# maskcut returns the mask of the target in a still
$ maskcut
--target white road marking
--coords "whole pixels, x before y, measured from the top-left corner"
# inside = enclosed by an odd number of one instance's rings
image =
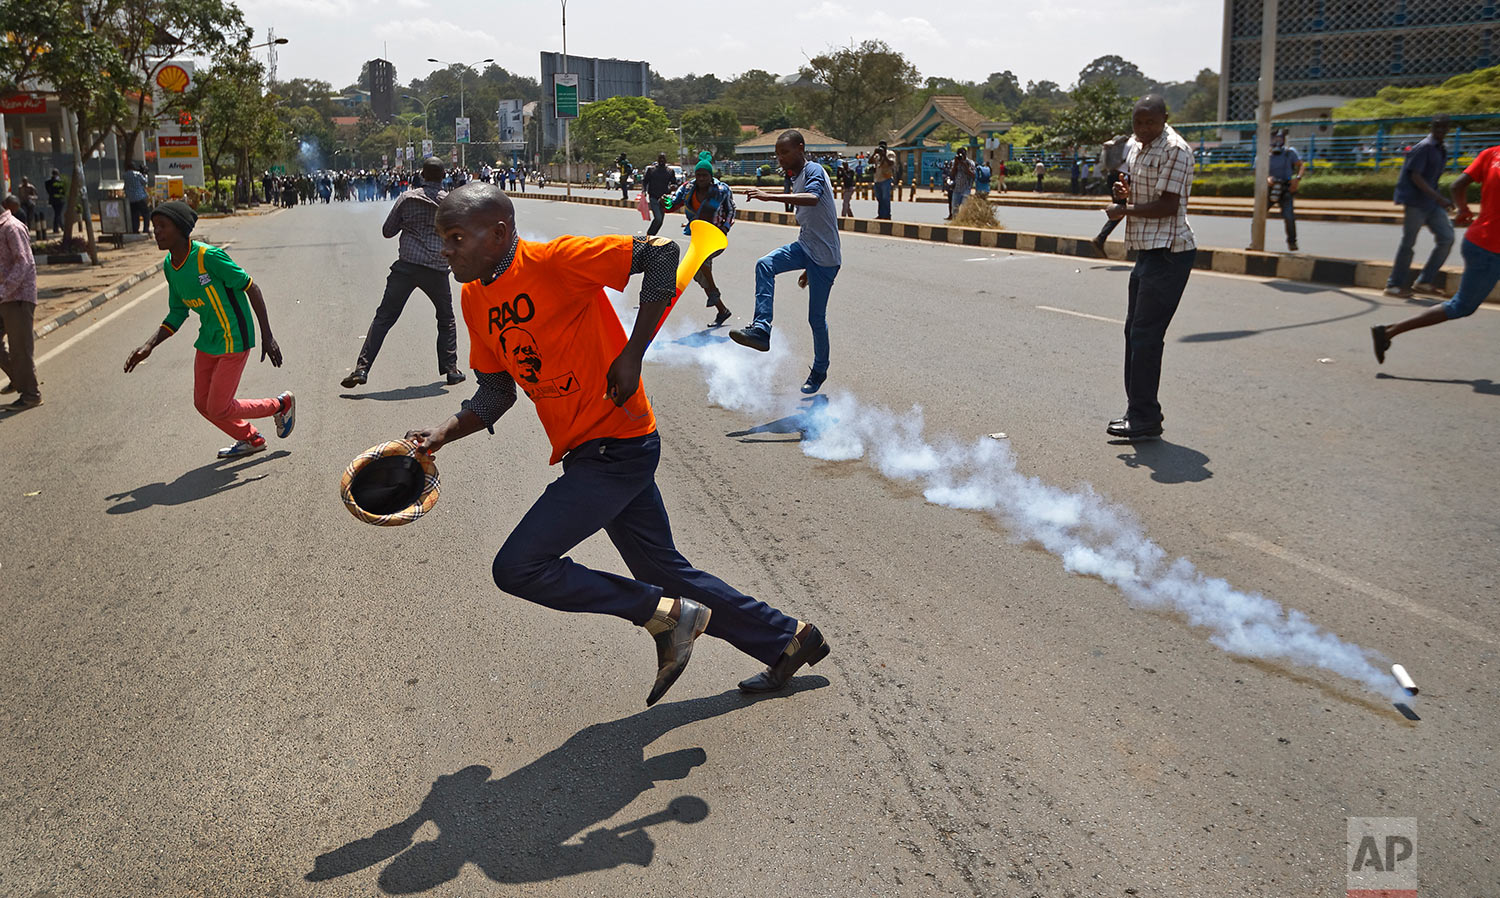
[[[1069,315],[1082,318],[1121,325],[1126,323],[1122,320],[1065,309],[1042,305],[1037,305],[1037,309]]]
[[[121,306],[83,330],[36,359],[34,364],[39,366],[62,352],[122,314],[148,298],[167,288],[168,285],[164,281]],[[232,240],[217,244],[220,248],[228,248],[236,242]]]
[[[145,292],[116,309],[78,333],[74,335],[36,359],[35,364],[40,366],[107,324],[115,318],[129,310],[143,301],[166,289],[168,285],[164,282]]]
[[[1485,628],[1408,598],[1400,594],[1363,580],[1336,568],[1299,555],[1283,547],[1255,535],[1242,532],[1230,532],[1225,535],[1233,540],[1393,607],[1411,613],[1479,640],[1493,644],[1500,644],[1500,636]]]

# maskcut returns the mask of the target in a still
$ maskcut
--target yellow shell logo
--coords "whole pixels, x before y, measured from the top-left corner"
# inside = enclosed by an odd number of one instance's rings
[[[156,84],[165,91],[173,93],[181,93],[187,88],[190,82],[190,76],[182,67],[175,65],[169,65],[160,70],[156,78]]]

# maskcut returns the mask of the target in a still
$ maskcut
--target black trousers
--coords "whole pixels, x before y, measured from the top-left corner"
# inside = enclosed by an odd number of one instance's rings
[[[150,205],[149,198],[130,202],[130,214],[131,218],[130,233],[135,234],[141,232],[143,225],[148,231],[150,224]]]
[[[706,635],[722,639],[765,664],[778,660],[795,631],[795,619],[692,565],[675,547],[668,515],[654,478],[661,452],[660,436],[654,433],[642,437],[597,439],[583,443],[564,456],[562,476],[550,484],[517,525],[495,557],[492,568],[495,583],[505,592],[558,611],[610,614],[642,626],[652,615],[661,597],[688,598],[706,605],[712,613]],[[566,556],[569,551],[602,528],[629,569],[631,577],[590,569]]]
[[[662,196],[648,197],[651,211],[653,217],[647,231],[647,236],[653,236],[658,233],[664,222],[665,211]]]
[[[398,320],[408,299],[414,290],[421,289],[434,305],[437,324],[437,340],[436,344],[439,374],[444,374],[458,369],[456,327],[449,273],[398,259],[391,267],[382,301],[368,330],[356,367],[367,370],[376,358],[388,333]]]
[[[1158,397],[1165,334],[1178,307],[1196,256],[1196,249],[1172,253],[1165,248],[1140,251],[1129,281],[1129,300],[1125,329],[1125,356],[1124,377],[1128,404],[1126,417],[1132,425],[1149,425],[1161,422],[1163,416]]]

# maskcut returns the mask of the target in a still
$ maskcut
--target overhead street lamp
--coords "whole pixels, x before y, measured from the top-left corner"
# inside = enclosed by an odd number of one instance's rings
[[[428,127],[428,106],[432,103],[442,100],[448,99],[450,95],[444,95],[425,101],[411,95],[402,95],[404,99],[411,100],[418,103],[423,108],[424,128],[424,139],[429,138]]]
[[[468,64],[452,62],[448,62],[434,58],[428,58],[428,62],[451,66],[461,66],[457,75],[459,80],[460,90],[460,117],[464,117],[464,72],[480,64],[495,62],[493,58],[487,58]],[[459,144],[460,154],[460,167],[466,166],[466,151],[463,144]]]

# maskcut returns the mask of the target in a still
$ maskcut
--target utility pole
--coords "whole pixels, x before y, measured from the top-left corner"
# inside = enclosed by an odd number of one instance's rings
[[[1257,121],[1254,142],[1256,149],[1254,172],[1255,182],[1254,205],[1249,250],[1263,252],[1265,245],[1265,233],[1269,199],[1269,172],[1271,117],[1274,94],[1278,0],[1263,0],[1263,12]]]
[[[494,63],[494,58],[486,58],[471,65],[460,63],[449,63],[433,58],[428,58],[428,62],[443,64],[451,66],[455,65],[459,66],[458,76],[460,89],[460,118],[465,117],[464,100],[464,74],[469,68],[484,63]],[[466,151],[465,142],[458,142],[455,132],[455,141],[460,154],[460,167],[466,167]]]
[[[571,198],[571,186],[572,178],[570,132],[568,119],[562,119],[564,137],[565,141],[565,194]],[[562,34],[563,74],[568,73],[568,58],[566,46],[566,10],[567,0],[561,0],[562,12]],[[554,113],[556,113],[556,104],[555,81],[554,82]]]

